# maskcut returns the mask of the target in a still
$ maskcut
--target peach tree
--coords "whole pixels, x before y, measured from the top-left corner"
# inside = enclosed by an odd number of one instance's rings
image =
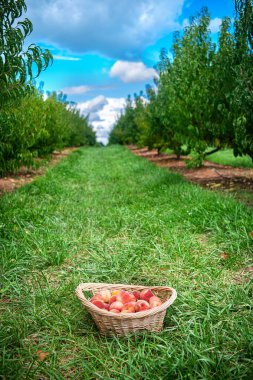
[[[234,145],[234,151],[235,155],[239,155],[248,154],[253,160],[253,116],[252,112],[253,106],[253,99],[252,95],[253,91],[253,0],[235,0],[236,11],[235,28],[234,34],[235,36],[235,44],[234,65],[233,69],[235,73],[235,87],[233,93],[233,97],[231,101],[231,108],[233,111]]]
[[[0,13],[0,90],[0,108],[8,101],[19,98],[32,88],[31,80],[39,75],[41,71],[46,69],[52,60],[52,56],[48,50],[44,50],[32,43],[25,51],[23,47],[25,39],[32,31],[33,27],[31,21],[26,18],[20,21],[22,15],[27,9],[25,0],[6,0],[1,2]]]

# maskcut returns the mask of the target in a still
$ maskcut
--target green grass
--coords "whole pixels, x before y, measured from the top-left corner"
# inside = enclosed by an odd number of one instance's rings
[[[207,160],[216,163],[223,165],[229,165],[234,167],[238,167],[253,168],[253,163],[252,159],[248,156],[236,157],[233,154],[233,150],[231,149],[227,149],[225,150],[219,151],[209,156],[207,156]]]
[[[47,171],[46,175],[19,190],[0,199],[1,290],[0,315],[1,319],[0,340],[0,379],[101,379],[105,380],[218,379],[253,379],[253,341],[252,282],[238,282],[235,278],[240,269],[252,264],[253,239],[248,235],[253,229],[252,211],[230,197],[213,193],[186,182],[179,175],[170,173],[132,154],[122,147],[88,148],[74,152],[57,166]],[[177,289],[178,298],[166,314],[164,329],[161,333],[140,333],[121,338],[102,337],[89,316],[72,292],[80,282],[112,282],[152,285],[171,285]],[[37,360],[39,350],[48,354],[44,361]],[[225,251],[230,256],[225,261],[219,256]]]
[[[219,151],[211,155],[206,156],[206,159],[211,162],[223,165],[228,165],[234,167],[253,168],[253,162],[249,155],[235,157],[232,149],[225,149],[220,151]],[[165,153],[169,154],[173,154],[173,150],[167,149],[166,149]],[[208,152],[215,148],[210,147],[207,151]]]

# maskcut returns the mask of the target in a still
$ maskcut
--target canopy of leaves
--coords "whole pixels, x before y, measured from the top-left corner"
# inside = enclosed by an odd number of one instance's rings
[[[23,50],[24,40],[32,31],[33,27],[31,22],[26,18],[22,21],[19,19],[26,10],[26,5],[24,0],[6,0],[1,2],[0,11],[0,92],[0,107],[11,99],[15,99],[24,94],[31,89],[30,81],[39,75],[42,70],[45,70],[52,61],[52,56],[48,50],[43,51],[40,47],[33,44],[29,46],[26,51]]]
[[[135,99],[135,105],[131,108],[131,119],[135,122],[135,127],[131,129],[131,134],[126,134],[129,127],[128,120],[130,110],[127,106],[124,112],[118,120],[111,134],[112,137],[116,132],[120,139],[110,139],[111,142],[126,143],[137,143],[137,145],[160,149],[167,148],[173,149],[177,156],[183,153],[194,151],[198,157],[197,163],[200,164],[207,153],[208,147],[212,146],[218,149],[225,147],[233,147],[235,156],[247,154],[253,158],[253,54],[252,48],[253,28],[253,8],[252,1],[237,0],[236,5],[236,15],[234,25],[228,17],[224,18],[220,29],[218,46],[212,42],[210,27],[210,16],[207,8],[203,8],[199,14],[192,18],[189,26],[185,28],[183,33],[175,33],[173,48],[173,59],[169,60],[165,48],[161,52],[160,62],[155,66],[159,74],[159,79],[155,81],[155,88],[147,88],[146,94],[147,102],[141,102],[139,98]]]
[[[22,99],[15,107],[6,105],[0,114],[0,134],[1,138],[0,145],[0,175],[10,172],[16,171],[22,165],[32,166],[36,161],[36,157],[44,157],[50,154],[55,150],[60,150],[67,146],[84,146],[96,144],[96,137],[95,133],[89,125],[87,118],[83,117],[78,109],[58,100],[57,94],[53,94],[44,100],[42,94],[34,89],[31,93]]]

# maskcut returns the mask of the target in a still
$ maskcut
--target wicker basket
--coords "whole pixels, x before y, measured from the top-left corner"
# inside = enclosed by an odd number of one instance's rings
[[[176,290],[170,287],[164,286],[156,286],[152,287],[120,284],[94,283],[80,283],[75,292],[81,302],[87,309],[93,318],[101,333],[107,335],[127,335],[127,334],[142,330],[147,330],[157,332],[161,330],[163,326],[163,321],[166,313],[166,309],[174,302],[177,296]],[[163,302],[161,305],[152,309],[136,313],[121,313],[117,314],[98,308],[90,302],[88,298],[85,297],[83,292],[90,291],[93,295],[98,292],[105,289],[112,291],[117,289],[120,290],[132,291],[136,290],[140,291],[144,289],[151,289],[156,295],[160,297]]]

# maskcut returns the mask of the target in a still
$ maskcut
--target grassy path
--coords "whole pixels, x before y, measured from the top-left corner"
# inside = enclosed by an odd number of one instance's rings
[[[43,177],[0,200],[1,290],[0,315],[1,320],[0,341],[0,379],[111,379],[129,380],[158,379],[253,379],[253,340],[252,283],[237,274],[240,269],[252,265],[253,240],[249,234],[253,229],[252,212],[231,198],[209,192],[188,183],[179,176],[158,168],[118,146],[104,149],[84,149],[73,153]],[[72,292],[79,282],[114,282],[155,285],[169,284],[177,289],[179,297],[167,313],[164,330],[159,334],[146,333],[120,338],[103,338]]]

